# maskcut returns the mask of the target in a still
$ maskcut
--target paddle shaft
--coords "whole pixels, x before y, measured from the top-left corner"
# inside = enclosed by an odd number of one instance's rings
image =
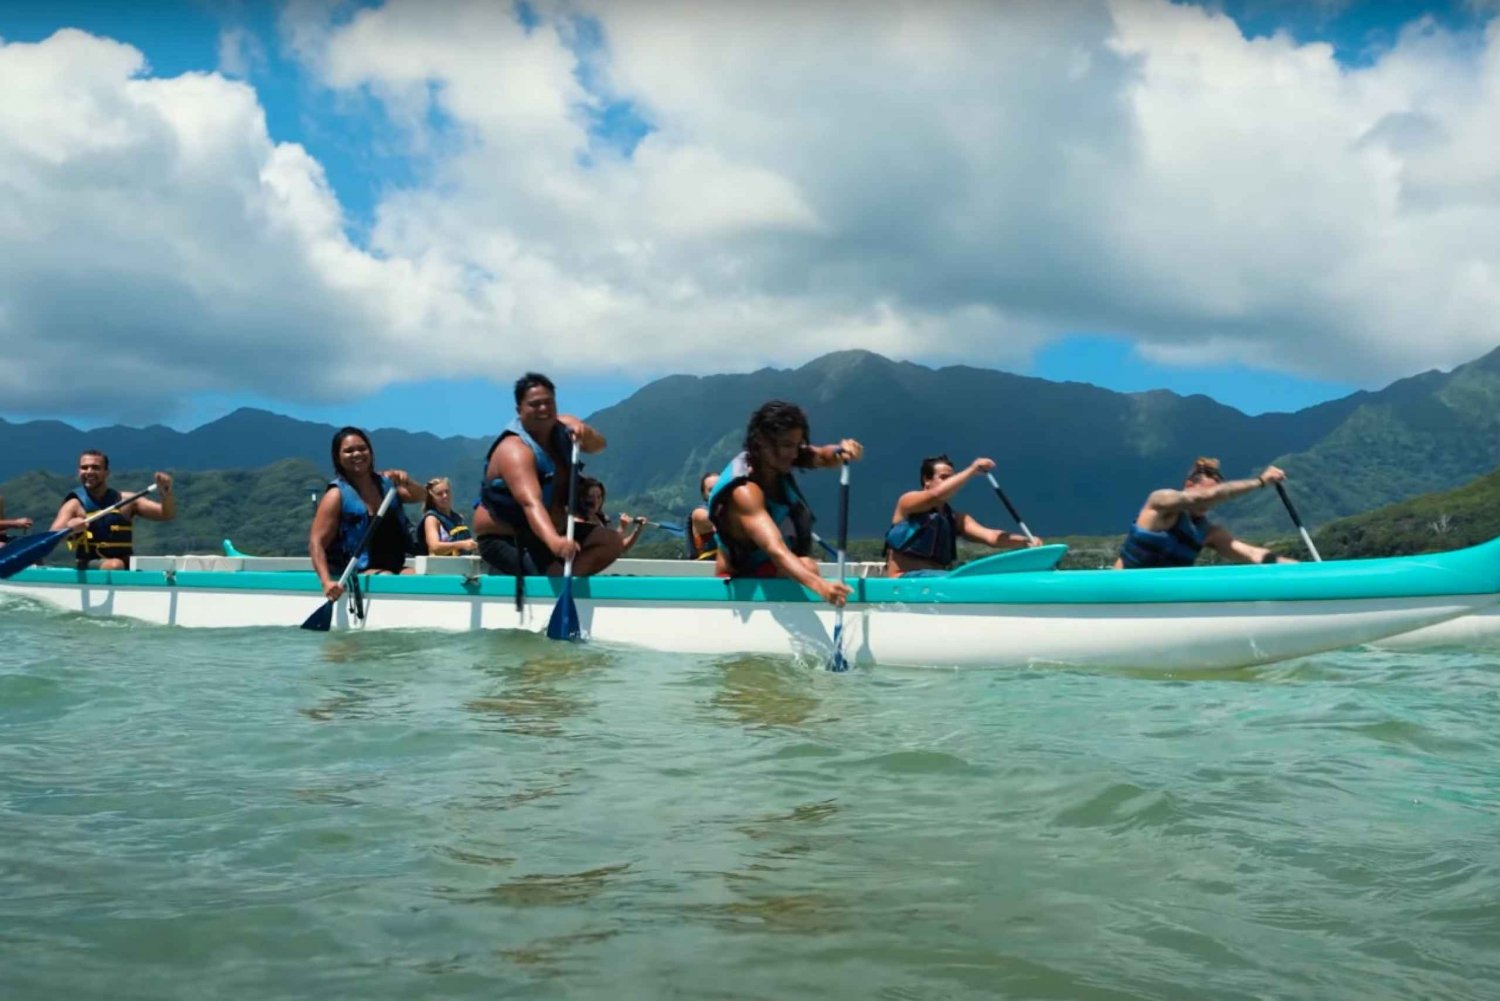
[[[565,561],[560,593],[547,625],[546,634],[550,640],[571,641],[582,638],[572,594],[574,557],[570,554]],[[580,467],[579,462],[580,446],[575,434],[572,444],[567,503],[565,537],[571,545],[575,538],[575,512]]]
[[[847,556],[849,497],[849,470],[848,457],[845,456],[840,469],[840,484],[838,542],[836,557],[837,561],[837,578],[842,583],[845,579]],[[843,672],[848,670],[848,664],[842,652],[843,605],[838,605],[835,609],[835,621],[833,633],[833,655],[828,668],[835,672]]]
[[[1322,562],[1322,558],[1314,544],[1310,534],[1305,527],[1296,508],[1281,482],[1276,482],[1275,486],[1279,496],[1292,520],[1297,528],[1306,547],[1316,562]]]
[[[838,543],[836,552],[837,574],[840,580],[844,579],[847,556],[849,498],[849,467],[847,461],[842,464],[840,474],[840,488],[838,533]]]
[[[566,539],[570,543],[574,541],[575,533],[575,520],[574,513],[576,504],[578,473],[580,450],[576,434],[572,443],[570,466],[567,509],[568,513],[565,535]],[[564,574],[564,581],[571,579],[574,559],[571,554],[565,561]]]
[[[1017,523],[1028,542],[1034,541],[1034,536],[999,484],[992,472],[987,472],[987,478],[996,494],[1011,516]]]
[[[143,490],[125,497],[111,505],[85,517],[83,524],[86,525],[115,511],[157,490],[157,486],[153,483]]]

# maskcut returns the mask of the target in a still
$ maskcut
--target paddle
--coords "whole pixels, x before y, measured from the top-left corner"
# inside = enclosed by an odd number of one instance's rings
[[[1295,507],[1286,490],[1281,482],[1275,482],[1275,487],[1287,511],[1298,530],[1305,545],[1316,562],[1322,562],[1321,556],[1316,548]]]
[[[992,472],[987,472],[987,477],[996,494],[1011,516],[1017,523],[1029,543],[1034,540],[1034,536],[1000,486]]]
[[[77,532],[77,528],[63,528],[30,538],[24,538],[0,548],[0,579],[9,578],[23,569],[44,560],[62,540]],[[86,525],[156,490],[154,483],[144,490],[123,498],[114,504],[85,517],[83,525]]]
[[[577,640],[581,638],[577,610],[572,596],[573,558],[569,557],[565,563],[561,592],[549,620],[546,633],[550,640]],[[572,515],[576,505],[577,482],[579,477],[579,444],[575,435],[572,448],[567,509],[569,513],[567,518],[566,537],[569,542],[573,542],[575,521]]]
[[[848,527],[849,492],[849,473],[848,456],[843,456],[840,475],[839,524],[838,546],[836,551],[838,579],[843,582],[845,574]],[[833,633],[833,654],[827,669],[834,672],[845,672],[850,668],[842,650],[843,606],[839,605],[835,610],[835,623]]]
[[[385,495],[376,513],[365,530],[353,553],[349,554],[349,561],[336,583],[341,589],[346,588],[356,569],[359,556],[363,554],[372,540],[376,528],[397,496],[397,489],[393,486]],[[303,622],[301,628],[316,631],[330,631],[336,599],[329,599]]]

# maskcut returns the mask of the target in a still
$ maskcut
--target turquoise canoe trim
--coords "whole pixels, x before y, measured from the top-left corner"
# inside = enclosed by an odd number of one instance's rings
[[[954,577],[849,579],[855,603],[925,605],[1053,605],[1327,601],[1500,593],[1500,538],[1469,549],[1423,556],[1315,563],[1118,571],[1110,570],[1044,571]],[[575,600],[683,603],[735,601],[817,603],[816,596],[788,580],[601,576],[574,580]],[[309,572],[176,572],[171,582],[159,571],[92,571],[32,567],[13,576],[14,582],[34,585],[168,588],[322,594],[316,575]],[[379,576],[365,579],[364,590],[372,595],[514,599],[513,578],[493,575],[470,582],[457,575],[435,576]],[[526,578],[528,597],[543,600],[559,595],[559,578]]]

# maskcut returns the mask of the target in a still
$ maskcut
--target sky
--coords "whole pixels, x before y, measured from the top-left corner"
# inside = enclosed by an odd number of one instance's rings
[[[1500,344],[1500,2],[949,0],[529,0],[525,2],[292,0],[277,6],[246,0],[10,0],[0,5],[0,417],[194,427],[244,404],[322,421],[485,436],[511,415],[510,382],[530,368],[553,375],[565,410],[587,415],[662,375],[797,367],[828,351],[859,347],[927,365],[969,364],[1120,389],[1203,393],[1251,413],[1294,409],[1484,355]]]

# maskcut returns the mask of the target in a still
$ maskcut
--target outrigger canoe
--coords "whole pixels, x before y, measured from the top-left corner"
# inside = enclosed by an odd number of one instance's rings
[[[1066,547],[1052,546],[991,556],[944,576],[903,578],[849,577],[853,595],[844,616],[843,653],[855,665],[994,667],[1057,664],[1168,670],[1212,669],[1261,664],[1374,641],[1451,620],[1500,602],[1499,539],[1476,547],[1435,555],[1338,562],[1122,571],[1054,570]],[[692,654],[764,654],[828,658],[834,611],[793,581],[702,577],[707,568],[670,560],[666,572],[621,560],[619,573],[575,580],[572,591],[586,640]],[[302,562],[181,556],[137,560],[129,572],[30,567],[0,585],[0,595],[19,595],[73,611],[185,627],[297,627],[323,599],[318,581]],[[479,575],[472,559],[423,560],[416,575],[367,578],[361,616],[346,600],[337,603],[334,629],[544,630],[561,589],[556,578],[526,578],[518,612],[513,578]]]

